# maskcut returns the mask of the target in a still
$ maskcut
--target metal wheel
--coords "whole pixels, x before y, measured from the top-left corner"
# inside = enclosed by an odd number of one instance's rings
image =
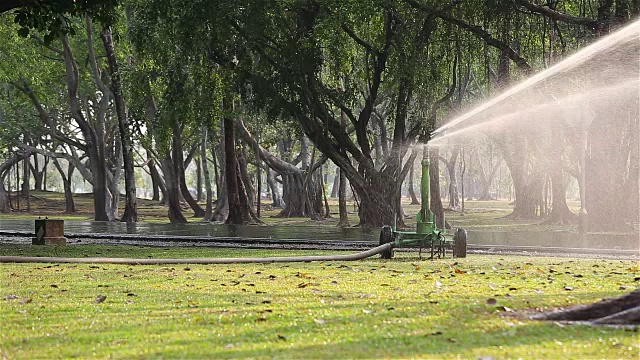
[[[467,247],[467,234],[466,229],[458,228],[455,233],[453,238],[454,242],[453,249],[453,256],[458,258],[462,258],[466,257]]]
[[[387,225],[382,227],[380,234],[379,241],[379,245],[382,245],[393,242],[393,234],[392,230],[390,226]],[[390,249],[382,252],[381,254],[381,258],[384,259],[389,259],[393,258],[394,254],[394,252],[393,248]]]

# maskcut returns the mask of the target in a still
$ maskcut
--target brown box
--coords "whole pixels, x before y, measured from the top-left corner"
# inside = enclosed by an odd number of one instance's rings
[[[32,245],[66,245],[67,240],[64,236],[64,220],[58,219],[37,219],[35,222],[35,236],[32,241]]]

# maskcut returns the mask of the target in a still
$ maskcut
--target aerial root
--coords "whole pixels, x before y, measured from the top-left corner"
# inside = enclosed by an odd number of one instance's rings
[[[536,315],[530,317],[534,320],[561,321],[575,321],[588,322],[595,325],[636,325],[640,324],[640,288],[630,293],[620,297],[612,299],[606,299],[590,305],[582,305],[558,311]]]

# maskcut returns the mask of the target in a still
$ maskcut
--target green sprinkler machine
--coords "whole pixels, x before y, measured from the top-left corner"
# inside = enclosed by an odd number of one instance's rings
[[[393,242],[393,246],[387,251],[381,253],[382,259],[390,259],[394,257],[394,248],[418,248],[430,251],[431,258],[438,257],[445,257],[449,249],[453,257],[466,258],[467,242],[467,231],[459,227],[453,234],[449,233],[446,228],[438,228],[435,219],[434,215],[430,210],[430,187],[429,158],[427,148],[428,147],[424,146],[422,163],[421,196],[421,209],[417,216],[416,232],[404,231],[400,231],[394,226],[384,225],[381,230],[379,240],[380,245]],[[442,223],[445,223],[444,218]]]

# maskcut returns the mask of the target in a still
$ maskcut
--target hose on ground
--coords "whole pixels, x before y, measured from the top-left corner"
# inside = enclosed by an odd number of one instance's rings
[[[271,263],[294,262],[329,261],[351,261],[360,260],[381,253],[390,249],[395,244],[391,243],[387,243],[362,252],[344,255],[295,256],[282,257],[242,258],[185,258],[179,259],[175,258],[157,259],[115,258],[100,257],[84,258],[48,257],[0,256],[0,263],[74,263],[97,264],[116,264],[139,265],[189,264],[225,264],[248,263]]]

